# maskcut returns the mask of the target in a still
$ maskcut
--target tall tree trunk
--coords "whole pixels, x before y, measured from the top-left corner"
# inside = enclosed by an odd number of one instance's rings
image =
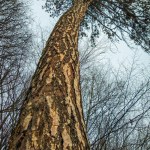
[[[89,146],[88,141],[86,136],[85,127],[83,116],[79,78],[79,69],[78,42],[78,37],[79,27],[81,22],[90,3],[90,1],[83,2],[83,0],[74,0],[73,6],[60,18],[47,42],[47,44],[44,50],[36,71],[31,82],[31,86],[23,105],[17,126],[13,131],[9,143],[9,149],[12,150],[66,150],[64,149],[73,150],[88,150]]]

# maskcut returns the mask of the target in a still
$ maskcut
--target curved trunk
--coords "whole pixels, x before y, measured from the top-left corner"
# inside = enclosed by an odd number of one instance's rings
[[[78,2],[74,1],[74,5],[60,18],[47,42],[47,44],[44,50],[36,71],[34,75],[32,80],[30,89],[22,107],[22,108],[18,123],[16,127],[13,131],[9,143],[9,149],[12,150],[61,150],[65,149],[72,150],[88,150],[89,146],[85,130],[85,126],[84,122],[83,117],[79,79],[79,69],[78,42],[78,33],[80,24],[84,16],[90,2],[82,2],[78,3]]]

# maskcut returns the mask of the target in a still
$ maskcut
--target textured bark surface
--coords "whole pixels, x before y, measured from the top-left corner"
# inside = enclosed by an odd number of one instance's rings
[[[31,86],[25,101],[24,102],[17,126],[13,131],[9,143],[9,149],[12,150],[66,150],[64,149],[73,150],[88,150],[89,148],[88,141],[86,135],[82,109],[80,87],[79,80],[79,69],[78,42],[78,32],[80,24],[84,16],[90,2],[82,2],[81,0],[77,0],[71,8],[60,18],[47,42],[47,44],[44,50],[31,83]]]

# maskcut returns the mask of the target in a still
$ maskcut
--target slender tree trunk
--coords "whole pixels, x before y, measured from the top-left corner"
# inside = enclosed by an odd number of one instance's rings
[[[90,1],[83,2],[83,0],[74,0],[74,5],[60,18],[47,42],[47,44],[44,50],[36,71],[31,82],[31,86],[23,105],[17,126],[13,131],[9,143],[9,150],[66,150],[64,149],[73,150],[88,150],[89,146],[88,141],[86,136],[85,127],[83,116],[79,78],[79,69],[78,42],[78,33],[80,24],[90,3]]]

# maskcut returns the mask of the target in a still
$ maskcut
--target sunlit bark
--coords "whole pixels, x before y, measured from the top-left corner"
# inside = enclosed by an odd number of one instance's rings
[[[79,68],[78,43],[78,33],[80,24],[91,1],[85,2],[81,0],[75,0],[73,6],[60,18],[47,42],[46,46],[43,52],[35,73],[32,80],[30,89],[22,107],[22,108],[18,123],[16,127],[13,131],[10,140],[9,145],[9,149],[12,150],[18,149],[21,150],[53,150],[57,149],[59,150],[63,149],[88,150],[89,146],[86,134],[82,108],[80,86]]]

